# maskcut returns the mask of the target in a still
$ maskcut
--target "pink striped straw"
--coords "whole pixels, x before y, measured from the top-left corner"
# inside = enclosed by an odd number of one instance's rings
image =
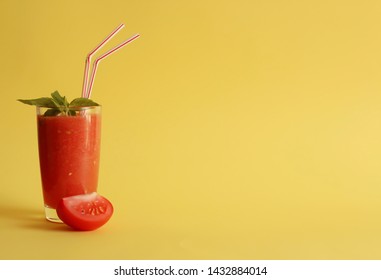
[[[85,64],[84,76],[82,93],[82,97],[86,97],[87,88],[88,84],[89,73],[91,60],[92,56],[98,51],[108,42],[125,26],[124,24],[120,24],[117,28],[100,43],[94,50],[89,53],[86,59]]]
[[[90,81],[87,90],[87,95],[84,97],[90,98],[91,96],[91,92],[93,87],[94,81],[98,66],[101,60],[105,58],[133,41],[139,37],[141,36],[138,34],[137,34],[135,35],[123,42],[117,46],[108,51],[104,54],[99,57],[94,61],[94,65],[93,66]]]

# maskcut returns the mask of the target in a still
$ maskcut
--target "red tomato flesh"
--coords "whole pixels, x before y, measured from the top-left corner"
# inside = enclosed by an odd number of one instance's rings
[[[113,207],[111,203],[107,199],[100,195],[95,192],[91,193],[78,195],[62,198],[58,205],[57,210],[58,217],[66,224],[76,230],[87,231],[94,230],[104,225],[111,217],[113,213]]]

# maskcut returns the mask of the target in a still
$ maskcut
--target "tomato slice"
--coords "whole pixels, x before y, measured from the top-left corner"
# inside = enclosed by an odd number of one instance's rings
[[[111,217],[113,213],[113,207],[110,201],[105,198],[94,191],[93,193],[87,194],[78,195],[62,198],[58,205],[57,210],[58,217],[66,224],[76,230],[88,231],[97,229],[105,224]]]

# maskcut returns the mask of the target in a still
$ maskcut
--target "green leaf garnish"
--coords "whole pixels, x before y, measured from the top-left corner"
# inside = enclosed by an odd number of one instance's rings
[[[94,106],[98,106],[100,105],[90,99],[86,98],[77,98],[73,100],[72,100],[69,105],[71,107],[85,107]]]
[[[53,108],[52,109],[48,109],[44,114],[44,116],[56,116],[60,114],[61,112],[60,110]]]
[[[76,111],[74,110],[68,110],[67,114],[70,116],[75,116],[76,115]]]
[[[55,103],[52,99],[53,98],[44,97],[42,98],[26,100],[22,99],[19,99],[17,100],[25,104],[38,106],[43,107],[53,108],[57,107]]]
[[[66,106],[65,101],[66,101],[66,97],[61,96],[58,91],[56,91],[51,94],[53,102],[59,107],[62,106]]]
[[[34,99],[24,100],[26,99],[19,99],[17,100],[25,104],[30,105],[41,107],[45,107],[50,108],[45,112],[44,116],[55,116],[60,115],[75,116],[80,109],[81,111],[81,107],[86,107],[99,106],[99,104],[87,98],[77,98],[73,100],[69,103],[65,96],[61,96],[57,90],[51,94],[51,98],[45,97]]]

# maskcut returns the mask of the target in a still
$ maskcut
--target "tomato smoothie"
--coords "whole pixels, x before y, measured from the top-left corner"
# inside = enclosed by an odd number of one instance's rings
[[[64,115],[52,116],[46,116],[42,114],[37,114],[38,137],[40,168],[44,200],[47,219],[53,221],[60,221],[55,215],[55,210],[63,197],[96,192],[97,190],[100,153],[101,123],[100,107],[89,107],[89,110],[78,112],[73,116]]]

